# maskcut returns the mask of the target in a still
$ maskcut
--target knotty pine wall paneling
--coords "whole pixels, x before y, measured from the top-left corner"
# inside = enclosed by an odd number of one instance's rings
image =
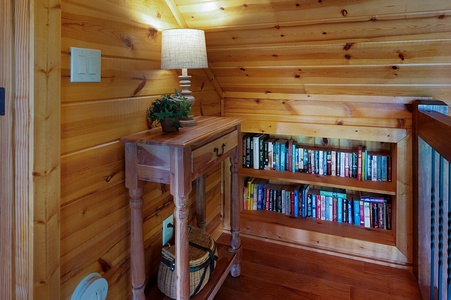
[[[69,299],[79,281],[92,272],[99,272],[109,283],[108,299],[124,299],[129,297],[130,289],[129,264],[129,196],[124,184],[124,155],[123,144],[117,141],[120,137],[146,129],[145,111],[152,101],[164,93],[173,93],[175,88],[180,89],[177,71],[160,70],[161,29],[179,27],[165,1],[80,1],[62,0],[61,75],[61,299]],[[149,182],[145,187],[143,214],[146,252],[146,270],[149,280],[155,279],[161,252],[161,225],[163,220],[174,212],[168,186]],[[70,83],[70,47],[88,48],[101,50],[101,83]],[[192,80],[192,90],[196,100],[193,110],[194,115],[220,115],[220,99],[204,70],[189,70]],[[220,167],[206,176],[208,222],[216,221],[220,213]],[[194,192],[190,195],[191,219],[195,210]]]
[[[211,70],[226,94],[233,92],[278,93],[286,95],[307,94],[357,95],[416,96],[428,96],[451,103],[451,49],[450,45],[451,23],[451,2],[442,0],[426,4],[421,1],[401,1],[392,5],[387,1],[303,1],[296,4],[280,0],[271,1],[271,7],[262,2],[249,2],[245,5],[236,1],[210,3],[211,10],[201,10],[191,1],[178,0],[179,8],[190,26],[204,26],[208,28],[207,35],[208,54]]]

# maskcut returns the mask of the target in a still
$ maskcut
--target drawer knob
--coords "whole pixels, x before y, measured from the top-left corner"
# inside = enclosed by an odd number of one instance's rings
[[[215,152],[217,157],[219,157],[223,155],[224,154],[224,150],[226,145],[224,142],[221,147],[222,147],[221,153],[219,153],[219,149],[216,147],[214,148],[214,152]]]

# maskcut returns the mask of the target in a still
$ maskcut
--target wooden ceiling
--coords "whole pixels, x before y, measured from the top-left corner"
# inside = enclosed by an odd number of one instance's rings
[[[364,0],[360,1],[340,0],[333,1],[321,0],[252,0],[248,1],[238,0],[212,1],[202,0],[165,0],[180,26],[203,29],[206,33],[208,56],[210,68],[225,93],[240,92],[314,94],[357,94],[433,96],[437,98],[451,99],[451,0],[424,1],[420,0]]]

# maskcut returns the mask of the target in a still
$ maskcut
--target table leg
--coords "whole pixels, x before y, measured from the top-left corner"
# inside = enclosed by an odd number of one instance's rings
[[[201,229],[205,229],[206,227],[206,207],[205,186],[205,180],[204,175],[202,175],[197,178],[196,183],[196,213],[197,227]]]
[[[240,276],[241,270],[240,266],[241,252],[241,242],[239,234],[240,232],[240,226],[239,222],[240,216],[240,200],[239,202],[240,193],[238,189],[239,184],[238,167],[238,152],[232,155],[230,159],[231,161],[230,172],[231,170],[231,205],[230,210],[231,218],[231,246],[229,250],[237,253],[236,259],[231,269],[230,274],[234,277]]]
[[[189,209],[187,205],[187,196],[180,197],[174,196],[175,207],[174,212],[175,234],[175,254],[176,266],[175,270],[176,278],[176,298],[179,300],[188,300],[190,295],[189,259],[189,236],[188,219]]]
[[[142,209],[143,203],[142,195],[143,191],[142,184],[138,184],[137,188],[129,189],[131,216],[131,239],[130,243],[131,253],[130,257],[131,263],[131,273],[132,285],[133,299],[145,300],[145,295],[144,291],[145,285],[145,267],[144,248],[143,225]]]

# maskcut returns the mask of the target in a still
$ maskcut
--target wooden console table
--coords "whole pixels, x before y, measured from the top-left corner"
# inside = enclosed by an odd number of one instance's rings
[[[193,180],[197,179],[196,215],[198,226],[205,227],[205,196],[203,174],[208,171],[227,158],[231,159],[231,209],[230,213],[231,233],[231,244],[228,250],[231,254],[226,263],[219,261],[214,275],[210,280],[211,292],[204,293],[206,298],[213,298],[229,271],[234,278],[240,275],[240,261],[239,214],[238,165],[241,158],[242,142],[240,128],[241,119],[218,117],[197,117],[197,126],[181,128],[179,132],[173,133],[162,133],[160,127],[124,137],[120,140],[125,143],[125,165],[126,177],[125,185],[129,190],[131,214],[131,275],[133,299],[144,299],[145,277],[144,246],[142,209],[143,201],[142,197],[144,182],[149,181],[170,184],[170,192],[174,199],[175,206],[174,213],[176,270],[176,293],[177,299],[189,299],[190,287],[188,247],[188,197],[191,190]]]

